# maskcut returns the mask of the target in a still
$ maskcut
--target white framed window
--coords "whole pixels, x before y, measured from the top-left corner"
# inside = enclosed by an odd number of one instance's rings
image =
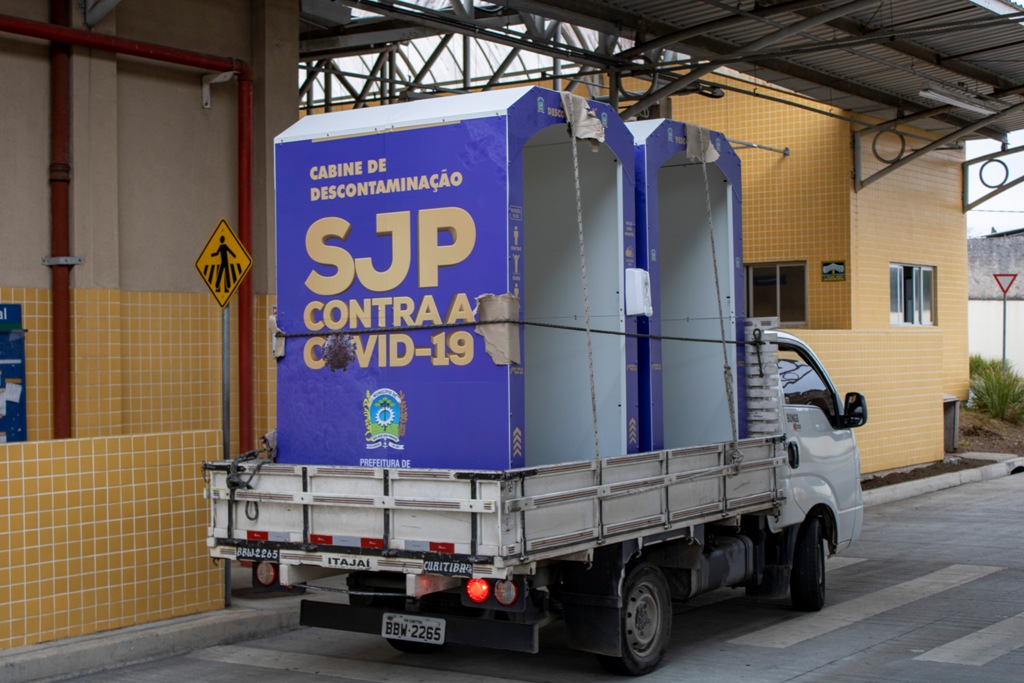
[[[899,264],[890,264],[890,323],[896,325],[933,325],[935,321],[935,269],[930,266]]]
[[[771,317],[778,317],[782,326],[797,326],[806,325],[807,319],[806,286],[806,263],[795,263],[754,264],[746,266],[746,313],[748,318]]]

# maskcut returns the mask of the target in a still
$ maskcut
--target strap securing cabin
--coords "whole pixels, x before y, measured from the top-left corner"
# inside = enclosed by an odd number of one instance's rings
[[[600,457],[598,430],[598,418],[594,372],[588,284],[586,265],[579,165],[576,138],[585,136],[585,131],[578,131],[577,118],[589,113],[589,107],[583,98],[563,91],[561,95],[566,114],[572,149],[579,249],[583,295],[590,394],[594,435],[595,457]],[[601,132],[603,136],[603,126]]]
[[[708,151],[713,149],[710,145],[710,132],[701,127],[695,127],[697,134],[697,142],[699,146],[701,166],[704,184],[706,213],[709,231],[718,318],[720,330],[721,346],[723,354],[723,377],[725,385],[730,422],[732,441],[729,447],[732,454],[732,462],[739,465],[743,457],[738,445],[739,435],[733,389],[733,370],[729,360],[723,306],[716,248],[714,222],[711,202],[709,181],[707,169]]]

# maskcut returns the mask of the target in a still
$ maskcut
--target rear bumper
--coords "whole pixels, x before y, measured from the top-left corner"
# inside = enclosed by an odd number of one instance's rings
[[[445,642],[521,652],[535,653],[539,651],[539,625],[531,623],[516,623],[485,618],[477,618],[429,613],[416,613],[421,616],[445,619]],[[383,615],[397,611],[373,607],[360,607],[308,600],[303,600],[301,604],[300,625],[347,631],[381,635]]]

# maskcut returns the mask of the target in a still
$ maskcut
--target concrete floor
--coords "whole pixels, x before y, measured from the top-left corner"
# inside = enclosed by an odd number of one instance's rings
[[[794,612],[785,601],[761,601],[745,598],[742,591],[722,590],[701,597],[676,609],[671,648],[661,668],[644,680],[754,683],[888,681],[919,683],[1019,680],[1024,664],[1024,555],[1016,535],[1024,521],[1024,477],[1007,476],[868,508],[862,538],[844,555],[830,560],[828,605],[820,614]],[[542,633],[542,651],[537,656],[453,646],[438,655],[418,656],[397,653],[378,637],[306,628],[232,644],[197,649],[190,653],[71,679],[83,683],[168,683],[172,681],[305,683],[315,681],[442,681],[446,683],[510,681],[622,680],[606,675],[591,656],[567,648],[560,624]]]

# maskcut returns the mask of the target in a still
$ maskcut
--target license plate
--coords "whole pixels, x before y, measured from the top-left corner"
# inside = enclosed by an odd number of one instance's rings
[[[249,560],[264,561],[279,562],[279,548],[264,548],[258,547],[238,546],[236,549],[236,561]]]
[[[390,613],[384,613],[382,621],[382,636],[393,639],[434,644],[443,644],[445,640],[445,619]]]

